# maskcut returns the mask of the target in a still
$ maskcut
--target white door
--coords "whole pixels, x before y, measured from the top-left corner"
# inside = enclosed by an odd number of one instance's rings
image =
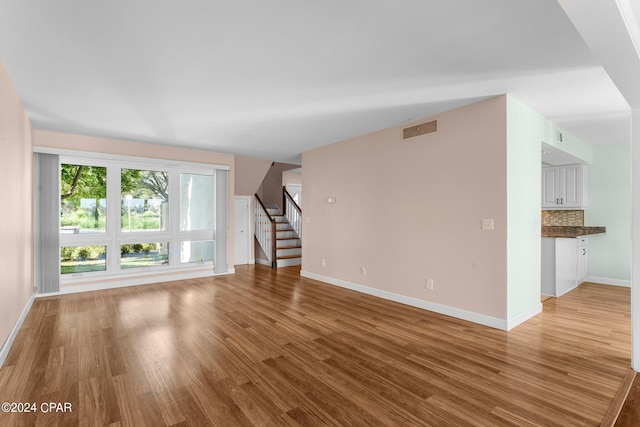
[[[247,264],[249,263],[249,251],[251,239],[250,233],[249,210],[250,198],[245,196],[236,196],[234,206],[234,265]]]

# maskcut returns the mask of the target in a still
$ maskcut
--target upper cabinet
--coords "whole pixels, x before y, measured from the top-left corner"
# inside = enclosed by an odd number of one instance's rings
[[[586,165],[582,164],[575,164],[571,165],[547,167],[542,168],[542,209],[577,209],[586,207],[587,203],[587,176]]]

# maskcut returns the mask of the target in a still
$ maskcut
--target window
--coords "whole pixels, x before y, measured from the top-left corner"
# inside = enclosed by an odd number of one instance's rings
[[[60,274],[78,273],[98,271],[106,271],[106,246],[83,246],[81,247],[62,247],[60,250],[60,257],[61,261]]]
[[[216,250],[220,251],[216,237],[216,222],[224,218],[226,228],[226,171],[200,165],[154,161],[130,163],[124,161],[60,156],[60,277],[65,281],[79,280],[79,276],[133,275],[153,271],[163,272],[179,269],[191,269],[209,266],[213,269],[216,262]],[[221,196],[219,201],[216,197],[216,176],[223,173]],[[226,252],[226,234],[222,233],[224,246]],[[227,257],[222,256],[225,271]]]
[[[206,261],[213,261],[215,252],[215,243],[212,239],[207,241],[185,241],[181,242],[181,263],[200,263]]]
[[[126,244],[120,246],[121,255],[120,262],[120,266],[124,269],[131,268],[148,267],[161,265],[168,266],[169,261],[168,250],[169,245],[166,243],[146,243]]]
[[[106,231],[106,197],[107,179],[105,167],[77,164],[62,164],[60,184],[61,196],[61,234],[103,233]]]
[[[215,194],[214,177],[210,175],[181,174],[181,186],[180,190],[181,200],[181,230],[185,231],[204,230],[214,230],[214,217],[215,213],[214,204]]]
[[[158,171],[127,169],[121,169],[121,230],[127,232],[153,230],[166,230],[168,221],[168,173],[164,171]]]

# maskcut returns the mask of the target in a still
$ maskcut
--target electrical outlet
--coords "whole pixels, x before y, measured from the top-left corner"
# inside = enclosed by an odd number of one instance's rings
[[[433,290],[434,286],[434,282],[433,279],[427,278],[425,284],[426,289]]]
[[[326,266],[326,261],[327,260],[323,259],[321,261],[321,265],[324,269]]]
[[[367,272],[365,267],[361,267],[361,273],[363,276],[367,276]]]

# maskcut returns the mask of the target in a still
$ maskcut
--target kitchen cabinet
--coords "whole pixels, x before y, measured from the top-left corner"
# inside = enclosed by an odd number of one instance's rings
[[[581,236],[577,238],[542,238],[541,269],[541,293],[545,295],[549,295],[558,297],[568,292],[576,287],[585,280],[588,275],[588,242],[587,237]]]
[[[586,165],[582,164],[572,164],[574,165],[552,166],[542,168],[542,208],[551,210],[556,209],[574,209],[586,207],[587,201],[587,174]]]

